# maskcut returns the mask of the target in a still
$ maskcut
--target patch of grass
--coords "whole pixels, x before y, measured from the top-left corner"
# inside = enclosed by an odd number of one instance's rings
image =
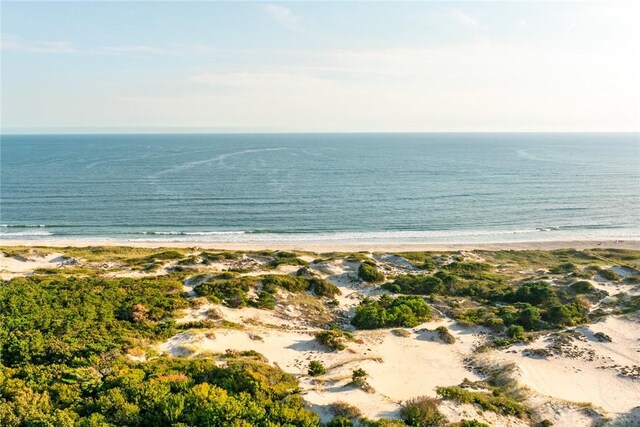
[[[321,331],[315,334],[315,337],[317,341],[326,347],[334,351],[340,351],[346,349],[346,341],[353,341],[353,334],[348,332],[337,329],[332,329]]]
[[[403,403],[400,409],[400,417],[408,426],[419,427],[436,427],[446,425],[447,419],[438,409],[438,400],[425,396],[424,396],[411,399]]]
[[[455,338],[445,326],[440,326],[435,330],[438,335],[439,339],[443,342],[447,344],[451,344],[455,343],[456,339]]]
[[[517,401],[508,397],[481,392],[471,391],[455,386],[449,387],[436,387],[437,394],[442,398],[455,401],[461,403],[466,403],[476,405],[482,409],[509,416],[516,416],[522,419],[528,419],[528,409]]]

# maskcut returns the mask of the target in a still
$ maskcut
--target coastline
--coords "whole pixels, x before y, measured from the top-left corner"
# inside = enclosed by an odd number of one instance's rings
[[[0,239],[0,246],[57,247],[116,246],[151,248],[171,247],[178,248],[186,248],[197,247],[211,249],[236,250],[294,250],[320,253],[325,252],[350,252],[365,251],[369,252],[390,251],[449,251],[472,250],[543,250],[566,249],[611,248],[618,249],[633,249],[640,250],[640,240],[628,239],[567,240],[547,241],[498,242],[453,243],[405,243],[401,242],[375,243],[347,243],[337,242],[321,243],[317,241],[277,242],[279,241],[263,242],[185,241],[146,241],[112,240],[88,238],[63,240],[57,239]]]

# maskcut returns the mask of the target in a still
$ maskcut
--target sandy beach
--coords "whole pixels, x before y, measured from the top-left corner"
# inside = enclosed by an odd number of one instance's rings
[[[617,239],[603,240],[535,241],[511,242],[475,243],[404,243],[400,242],[392,243],[319,243],[315,241],[303,242],[256,242],[238,243],[206,241],[140,241],[97,239],[40,239],[36,240],[20,239],[8,239],[0,238],[0,246],[36,246],[59,247],[114,246],[124,246],[150,248],[168,247],[177,248],[199,248],[229,250],[251,251],[264,249],[271,250],[293,250],[319,253],[334,252],[350,252],[365,251],[369,252],[432,251],[513,250],[539,250],[605,248],[628,249],[640,249],[640,240],[621,240]]]

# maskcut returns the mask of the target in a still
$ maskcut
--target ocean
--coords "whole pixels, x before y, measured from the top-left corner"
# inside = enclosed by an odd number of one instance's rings
[[[142,241],[260,242],[265,241],[455,243],[541,241],[612,238],[640,238],[640,146],[638,134],[429,133],[425,134],[199,134],[129,135],[2,135],[0,143],[0,239]]]

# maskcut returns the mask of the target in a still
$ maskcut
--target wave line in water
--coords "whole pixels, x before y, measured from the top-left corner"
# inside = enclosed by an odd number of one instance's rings
[[[157,178],[164,175],[183,171],[198,166],[222,161],[227,158],[240,155],[260,152],[277,151],[288,149],[285,147],[274,147],[276,148],[255,149],[251,149],[235,152],[222,154],[209,159],[187,162],[151,175],[147,178]]]

